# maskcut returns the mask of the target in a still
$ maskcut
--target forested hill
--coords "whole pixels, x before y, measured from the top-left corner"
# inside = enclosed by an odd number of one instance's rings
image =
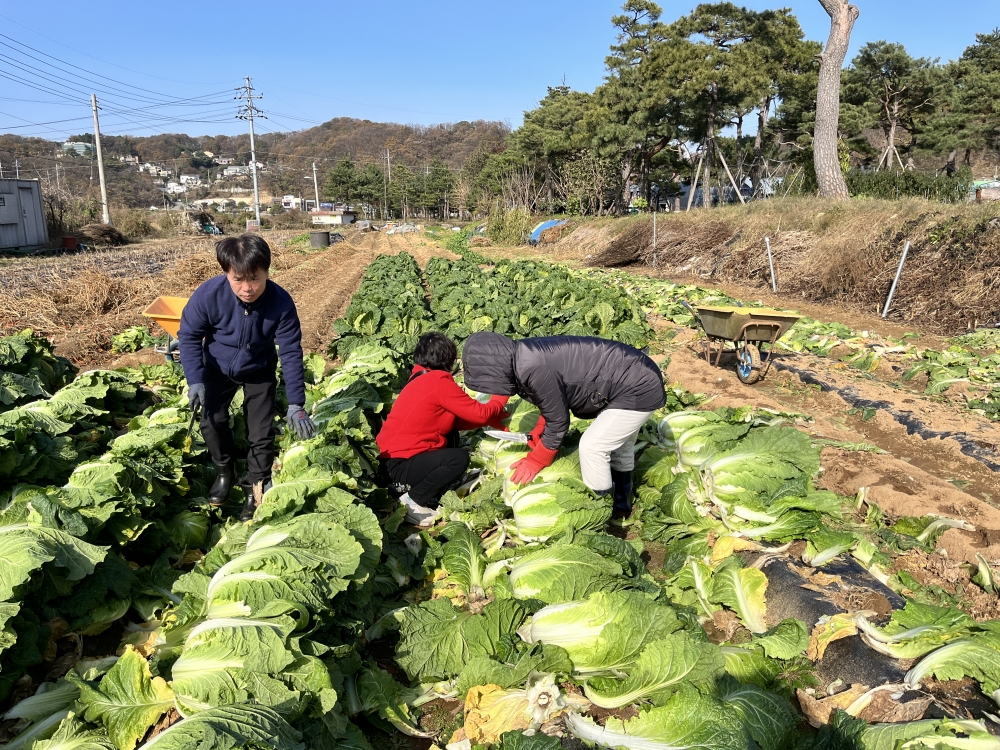
[[[393,163],[416,165],[430,164],[436,159],[457,171],[481,146],[486,152],[502,150],[509,129],[504,123],[484,121],[463,122],[425,126],[375,122],[350,118],[336,118],[316,127],[296,132],[273,132],[275,124],[265,119],[259,123],[257,143],[259,159],[270,164],[292,166],[303,160],[338,160],[348,155],[357,163],[376,161],[384,163],[387,148]],[[211,159],[204,164],[195,163],[202,152],[210,152],[216,157],[233,157],[239,165],[249,163],[249,136],[192,136],[184,134],[161,134],[145,137],[101,135],[105,157],[111,161],[121,156],[137,156],[140,160],[177,168],[210,166]],[[0,152],[9,157],[44,156],[51,158],[59,146],[42,139],[0,135]],[[90,143],[90,133],[70,138]]]
[[[436,159],[455,169],[460,169],[468,158],[483,145],[489,150],[501,150],[508,130],[507,126],[500,122],[479,121],[427,126],[380,123],[350,118],[336,118],[314,128],[289,134],[270,146],[272,156],[282,157],[289,156],[312,158],[338,158],[350,155],[355,162],[384,161],[386,149],[390,151],[391,160],[407,164],[426,164]]]

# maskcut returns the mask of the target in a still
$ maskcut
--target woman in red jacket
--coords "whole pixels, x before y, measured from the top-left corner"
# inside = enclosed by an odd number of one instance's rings
[[[456,345],[442,333],[426,333],[419,339],[414,355],[414,366],[410,378],[396,399],[376,439],[389,476],[395,484],[406,489],[399,501],[407,508],[406,522],[423,527],[431,525],[440,513],[436,509],[441,494],[463,476],[469,464],[469,452],[457,446],[458,431],[488,426],[504,429],[501,420],[508,416],[504,409],[508,396],[493,396],[488,403],[483,404],[470,397],[455,382],[451,374],[457,355]]]

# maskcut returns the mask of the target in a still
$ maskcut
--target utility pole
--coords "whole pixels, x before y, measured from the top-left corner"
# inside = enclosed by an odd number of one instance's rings
[[[318,189],[317,171],[316,162],[313,160],[312,165],[314,186],[315,196],[315,210],[318,212],[320,209],[320,201]]]
[[[59,165],[57,162],[55,166],[55,171],[57,187],[57,192],[61,191],[60,185],[59,172]]]
[[[234,99],[240,100],[245,97],[246,103],[241,109],[237,116],[240,119],[248,120],[249,125],[251,152],[251,164],[253,183],[255,216],[259,229],[260,221],[260,208],[256,158],[255,149],[254,117],[267,119],[264,114],[254,105],[254,99],[261,99],[263,95],[254,95],[250,77],[246,76],[244,85],[236,90],[242,93]]]
[[[15,158],[15,179],[19,180],[19,165],[18,160],[19,159]]]
[[[98,110],[96,95],[92,94],[91,97],[94,125],[94,135],[96,150],[96,156],[98,163],[99,177],[102,206],[102,215],[103,223],[110,226],[112,222],[109,210],[103,160],[99,129]]]
[[[386,148],[386,159],[388,175],[388,179],[384,179],[384,210],[385,214],[384,219],[388,219],[388,200],[387,191],[388,181],[391,180],[391,168],[389,150]]]

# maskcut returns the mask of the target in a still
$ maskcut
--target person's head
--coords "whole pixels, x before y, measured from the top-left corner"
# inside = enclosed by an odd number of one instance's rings
[[[265,240],[257,234],[248,233],[235,237],[228,237],[219,241],[216,245],[216,255],[221,268],[226,274],[233,293],[244,303],[254,303],[264,292],[268,278],[271,259],[271,251]]]
[[[457,356],[457,351],[455,343],[441,332],[430,332],[422,335],[418,341],[414,354],[414,364],[433,370],[442,370],[451,372]]]
[[[514,368],[513,359],[515,345],[513,340],[505,336],[487,331],[473,333],[464,343],[462,361],[465,386],[477,392],[509,396],[517,393],[517,381]]]

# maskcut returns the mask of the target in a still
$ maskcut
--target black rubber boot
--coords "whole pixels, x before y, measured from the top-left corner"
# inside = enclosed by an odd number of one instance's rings
[[[246,496],[246,500],[240,515],[239,519],[244,522],[252,520],[257,508],[259,507],[259,502],[255,495],[253,485],[246,481],[241,484]],[[271,479],[263,481],[261,489],[261,496],[273,486]]]
[[[234,477],[234,471],[232,463],[226,464],[214,464],[216,471],[216,478],[210,490],[208,500],[209,504],[216,507],[223,506],[228,500],[233,485]]]
[[[632,471],[620,471],[612,469],[611,471],[613,486],[613,513],[617,516],[626,517],[631,514],[632,506]]]

